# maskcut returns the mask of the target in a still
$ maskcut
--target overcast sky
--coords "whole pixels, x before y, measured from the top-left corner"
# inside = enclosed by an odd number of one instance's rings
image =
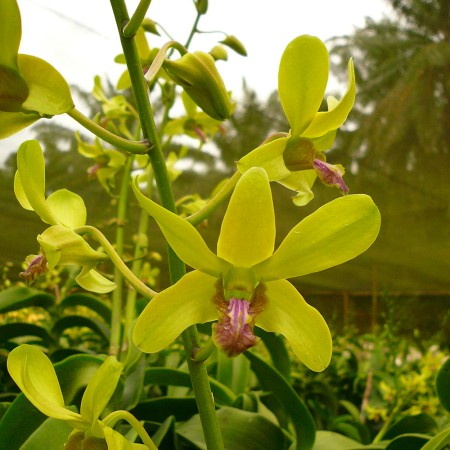
[[[209,0],[209,12],[200,20],[199,29],[203,31],[219,30],[237,36],[245,45],[248,52],[247,59],[229,51],[229,61],[217,63],[228,90],[239,93],[244,78],[263,98],[277,88],[277,75],[279,60],[286,45],[295,37],[301,34],[313,34],[325,41],[334,36],[352,33],[355,27],[363,27],[366,16],[378,19],[390,13],[384,0],[275,0]],[[93,77],[98,74],[116,82],[124,67],[113,62],[114,57],[121,52],[120,44],[109,0],[18,0],[22,18],[22,39],[20,53],[32,54],[48,61],[64,76],[69,83],[78,85],[86,90],[91,90],[93,86]],[[197,13],[191,0],[153,0],[147,16],[163,25],[174,39],[184,43]],[[201,35],[192,42],[191,49],[208,51],[224,35],[215,33]],[[17,137],[0,142],[0,148],[10,147],[28,137],[22,131]],[[138,2],[137,0],[127,0],[127,5],[131,13]],[[160,46],[164,41],[154,38],[150,45]]]

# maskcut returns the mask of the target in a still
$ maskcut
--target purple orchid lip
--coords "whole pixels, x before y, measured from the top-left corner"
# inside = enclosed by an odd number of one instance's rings
[[[34,255],[34,257],[29,263],[28,261],[28,266],[25,271],[24,271],[19,274],[20,278],[24,279],[26,282],[31,283],[39,276],[47,272],[48,268],[47,267],[47,260],[44,254]]]
[[[338,167],[327,163],[318,159],[314,159],[313,163],[315,171],[320,179],[325,185],[338,187],[344,194],[348,194],[349,190],[343,179],[343,170]]]

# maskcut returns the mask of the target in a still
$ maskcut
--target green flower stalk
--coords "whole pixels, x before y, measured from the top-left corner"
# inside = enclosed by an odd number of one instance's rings
[[[354,104],[356,92],[355,76],[352,60],[348,63],[348,87],[340,101],[332,97],[327,98],[328,111],[319,111],[328,81],[329,63],[328,51],[322,41],[315,37],[304,35],[296,38],[286,47],[280,62],[278,78],[278,88],[281,104],[291,127],[290,133],[279,133],[269,139],[238,161],[238,168],[242,173],[254,166],[263,167],[267,172],[271,181],[276,181],[298,193],[293,200],[296,205],[305,205],[314,197],[311,188],[317,176],[326,185],[338,187],[345,195],[349,191],[342,178],[344,171],[343,166],[327,164],[324,152],[332,146],[338,128],[344,123]]]
[[[217,246],[217,255],[210,250],[196,229],[184,219],[166,210],[142,194],[135,179],[132,187],[140,204],[156,220],[169,244],[181,259],[195,270],[185,275],[182,279],[153,298],[136,322],[133,339],[142,351],[151,353],[161,351],[191,325],[219,320],[214,326],[214,338],[216,345],[230,356],[238,355],[258,342],[252,330],[255,325],[267,331],[281,333],[289,342],[295,355],[313,371],[323,371],[331,359],[331,337],[327,324],[319,312],[308,304],[293,286],[286,279],[320,271],[348,261],[365,251],[376,239],[380,226],[380,215],[371,198],[365,195],[350,195],[339,198],[323,206],[302,221],[290,231],[278,248],[274,251],[276,228],[269,177],[263,168],[251,168],[244,173],[236,185],[223,220]]]
[[[18,150],[17,159],[18,169],[15,176],[14,185],[15,194],[19,202],[24,209],[35,211],[45,223],[52,225],[37,237],[42,252],[38,255],[31,255],[26,260],[28,267],[20,276],[30,282],[43,273],[57,265],[77,265],[83,267],[80,273],[76,278],[77,284],[92,292],[103,293],[109,292],[116,287],[114,283],[104,277],[93,268],[108,257],[103,253],[92,249],[86,241],[73,230],[84,226],[86,222],[86,209],[83,199],[76,194],[65,189],[58,190],[46,197],[45,192],[45,163],[43,153],[38,141],[30,140],[23,143]]]

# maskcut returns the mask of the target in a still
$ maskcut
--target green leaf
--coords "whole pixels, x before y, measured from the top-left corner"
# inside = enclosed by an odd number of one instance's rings
[[[250,362],[241,354],[236,357],[230,358],[220,351],[217,354],[217,373],[216,378],[224,385],[229,387],[233,393],[240,394],[247,391],[250,379]]]
[[[98,298],[88,294],[79,293],[75,293],[67,296],[60,302],[59,307],[63,309],[75,307],[80,306],[86,307],[93,311],[101,316],[106,323],[109,323],[111,319],[111,311],[110,307],[105,304],[105,302]]]
[[[194,324],[203,323],[217,319],[217,311],[212,301],[216,292],[215,285],[216,279],[197,271],[193,271],[185,275],[174,285],[164,290],[152,299],[138,318],[133,333],[133,340],[137,347],[143,351],[149,353],[161,351],[177,338],[185,329]]]
[[[41,340],[40,344],[44,346],[49,347],[55,344],[53,338],[45,328],[37,325],[26,323],[8,323],[0,326],[0,342],[5,342],[13,339],[19,337],[23,339],[28,336],[33,336],[37,337]]]
[[[152,367],[146,369],[144,384],[147,385],[149,384],[167,386],[182,386],[191,388],[192,385],[189,373],[178,369],[173,369],[165,367]],[[227,405],[231,405],[235,400],[236,396],[226,385],[212,378],[209,378],[211,389],[215,400],[218,404]]]
[[[288,447],[289,442],[286,436],[280,428],[260,414],[240,410],[235,408],[227,407],[222,407],[216,414],[222,433],[225,449],[250,449],[254,450],[283,449]],[[206,449],[200,420],[198,414],[186,422],[180,425],[177,429],[178,433],[201,449]]]
[[[291,230],[275,252],[270,258],[258,264],[252,268],[257,278],[267,281],[295,277],[320,271],[341,264],[354,258],[367,250],[377,237],[380,227],[380,213],[370,197],[362,194],[341,197],[326,204],[307,217]]]
[[[421,449],[422,450],[440,450],[447,449],[449,444],[450,444],[450,427],[448,427],[442,431],[435,436],[426,443]]]
[[[436,431],[437,427],[436,422],[430,415],[423,413],[412,416],[403,416],[389,428],[383,436],[383,439],[392,439],[395,437],[408,433],[417,433],[430,434]]]
[[[139,420],[163,422],[168,416],[174,416],[178,422],[186,421],[194,415],[198,413],[197,405],[194,397],[184,397],[180,398],[172,397],[163,397],[142,401],[134,408],[129,412]]]
[[[218,277],[230,268],[230,264],[216,256],[207,246],[200,234],[189,222],[152,201],[143,195],[139,189],[137,176],[133,182],[132,187],[137,199],[144,210],[155,219],[169,244],[183,261],[190,266],[212,276]]]
[[[244,173],[238,182],[233,193],[223,220],[217,247],[217,255],[237,267],[249,267],[271,256],[274,249],[276,229],[272,197],[269,181],[265,170],[258,167],[254,167]]]
[[[0,64],[8,66],[12,68],[18,68],[17,63],[17,56],[21,39],[21,20],[20,11],[16,0],[1,0],[0,5]]]
[[[41,307],[45,309],[49,309],[54,305],[56,300],[54,296],[42,291],[41,291],[27,287],[16,286],[8,288],[0,292],[0,313],[2,314],[6,312],[19,310],[23,308],[36,307]]]
[[[443,407],[450,413],[450,359],[447,359],[440,369],[437,375],[435,383],[436,392],[440,402]]]
[[[424,444],[426,444],[429,440],[429,436],[417,434],[409,434],[407,435],[403,435],[399,436],[390,442],[385,448],[385,450],[419,450],[423,449]]]
[[[308,305],[292,284],[285,280],[266,283],[266,289],[265,294],[268,299],[268,305],[256,318],[256,325],[267,331],[280,333],[286,338],[297,358],[312,370],[319,372],[324,370],[329,364],[332,351],[332,343],[330,331],[322,315],[312,306]]]
[[[281,374],[253,352],[248,351],[243,354],[250,360],[253,372],[257,377],[263,389],[272,392],[278,399],[285,408],[292,422],[296,438],[296,442],[289,448],[292,450],[312,450],[315,438],[315,426],[313,418],[303,402],[292,387]]]
[[[48,418],[35,430],[20,448],[20,450],[61,450],[66,442],[70,433],[72,432],[73,428],[65,422],[57,419]]]
[[[0,139],[6,138],[16,133],[29,126],[39,119],[41,117],[38,115],[33,113],[27,114],[20,112],[13,113],[5,112],[0,111]]]
[[[296,38],[288,44],[281,58],[278,76],[278,88],[281,104],[291,127],[291,135],[295,137],[300,136],[310,123],[320,107],[326,87],[328,79],[329,66],[328,51],[321,40],[313,36],[303,35]]]
[[[38,112],[42,116],[51,116],[65,113],[73,109],[74,103],[71,96],[70,89],[66,81],[56,69],[44,60],[30,55],[18,55],[18,63],[20,71],[27,83],[29,90],[29,95],[22,107],[26,110]]]
[[[84,327],[88,328],[94,332],[99,336],[104,339],[105,343],[109,341],[110,333],[108,326],[104,323],[100,321],[95,318],[78,315],[67,315],[57,320],[54,324],[52,328],[52,333],[59,336],[66,330],[70,328],[77,327]]]
[[[316,441],[313,447],[313,450],[363,450],[367,448],[360,443],[347,437],[340,434],[329,431],[318,431],[316,435]],[[384,445],[377,448],[383,449]]]
[[[78,422],[81,420],[79,415],[65,408],[64,401],[58,379],[52,364],[45,354],[35,347],[24,344],[10,352],[7,363],[8,370],[13,380],[32,403],[42,412],[47,416],[63,420]]]

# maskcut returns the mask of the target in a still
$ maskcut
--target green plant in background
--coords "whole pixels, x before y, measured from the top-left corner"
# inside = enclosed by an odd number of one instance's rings
[[[289,352],[281,336],[285,337],[296,357],[314,371],[324,371],[331,359],[330,330],[319,312],[307,304],[288,279],[344,263],[365,251],[379,235],[380,213],[368,195],[342,195],[300,221],[274,251],[276,230],[270,181],[277,181],[299,192],[294,202],[300,206],[310,201],[315,177],[347,194],[342,166],[326,163],[324,152],[332,146],[337,129],[344,123],[353,105],[356,90],[352,60],[348,64],[348,89],[340,101],[329,97],[327,112],[318,111],[326,88],[329,64],[326,46],[316,37],[301,35],[288,44],[279,64],[279,96],[291,130],[274,136],[239,160],[236,173],[219,185],[207,200],[188,193],[175,200],[172,187],[181,170],[176,163],[186,157],[184,149],[174,152],[170,145],[175,135],[194,137],[201,147],[207,138],[222,130],[221,122],[231,116],[235,105],[217,69],[216,59],[226,59],[226,47],[244,56],[247,51],[237,38],[229,34],[209,52],[188,50],[208,7],[207,0],[194,0],[197,16],[185,46],[171,38],[159,48],[152,48],[152,35],[164,29],[146,16],[151,1],[141,0],[131,18],[123,0],[110,0],[123,50],[117,61],[127,65],[116,87],[124,94],[108,96],[96,77],[93,95],[102,105],[102,113],[91,119],[75,108],[68,84],[54,68],[38,58],[18,54],[21,35],[20,13],[16,0],[4,0],[0,7],[0,137],[11,135],[43,117],[67,114],[96,137],[94,144],[77,135],[79,153],[94,160],[89,176],[96,177],[117,207],[113,242],[96,227],[86,224],[87,213],[83,198],[66,189],[46,193],[44,155],[38,140],[25,141],[18,150],[14,191],[23,209],[34,210],[48,227],[38,236],[39,254],[28,256],[23,278],[29,281],[56,268],[70,266],[67,282],[56,297],[37,289],[15,286],[0,292],[0,313],[36,306],[47,308],[51,316],[46,324],[4,324],[1,343],[9,374],[0,426],[0,449],[83,449],[184,449],[289,448],[293,449],[352,448],[369,440],[360,433],[359,442],[330,431],[317,431],[312,414],[293,387]],[[149,214],[156,220],[168,245],[167,261],[170,285],[157,292],[149,282],[156,272],[143,263],[157,235],[150,232]],[[207,220],[230,196],[215,254],[208,247],[195,226]],[[74,325],[104,339],[96,345],[67,345],[60,333]],[[174,104],[181,97],[185,112],[172,119]],[[131,187],[141,207],[136,217]],[[65,312],[73,306],[83,313],[76,316]],[[104,296],[96,297],[79,292],[81,288]],[[160,110],[156,112],[153,98],[159,98]],[[259,340],[264,344],[248,352]],[[187,274],[185,264],[195,269]],[[13,383],[23,392],[18,396]]]

